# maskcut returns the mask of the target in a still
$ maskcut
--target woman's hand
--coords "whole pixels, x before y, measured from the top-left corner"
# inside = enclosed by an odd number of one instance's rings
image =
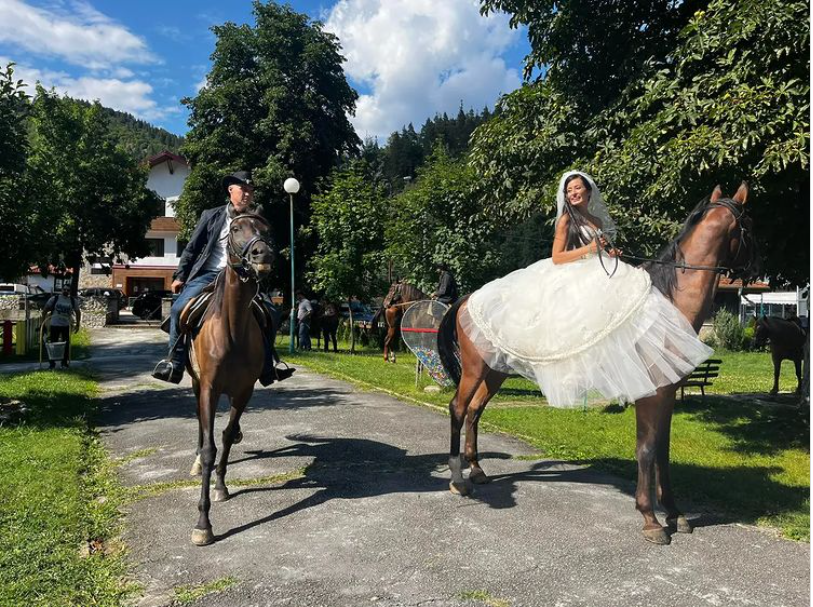
[[[592,241],[590,245],[590,252],[594,253],[598,253],[599,248],[605,249],[608,243],[606,238],[604,236],[600,236],[599,238]]]
[[[608,255],[611,257],[619,257],[623,255],[623,253],[620,249],[614,248],[613,248],[608,251]]]

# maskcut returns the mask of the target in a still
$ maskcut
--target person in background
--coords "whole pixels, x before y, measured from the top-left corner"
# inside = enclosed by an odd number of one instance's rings
[[[63,286],[61,293],[55,295],[49,299],[43,310],[42,322],[44,323],[50,314],[51,318],[49,336],[50,343],[61,342],[66,343],[61,364],[61,368],[67,368],[69,364],[70,330],[72,314],[75,318],[74,333],[79,331],[81,320],[81,311],[79,303],[75,297],[70,297],[70,286]],[[48,365],[51,369],[55,368],[55,361],[50,360]]]
[[[297,317],[299,344],[301,350],[311,351],[310,328],[310,322],[313,311],[313,307],[311,303],[300,290],[296,294],[298,304],[297,311]]]

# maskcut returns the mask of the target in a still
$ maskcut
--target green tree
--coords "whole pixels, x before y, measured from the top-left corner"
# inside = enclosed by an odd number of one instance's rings
[[[12,280],[26,272],[30,254],[35,242],[31,228],[32,210],[28,198],[26,176],[26,162],[29,151],[26,128],[29,103],[22,81],[15,81],[13,75],[13,63],[0,72],[0,216],[2,220],[4,236],[0,241],[0,279]]]
[[[31,186],[29,200],[39,234],[38,246],[35,260],[41,265],[63,265],[74,270],[73,290],[75,295],[84,255],[145,256],[150,254],[145,238],[150,221],[158,213],[160,198],[146,187],[147,169],[139,165],[120,147],[112,136],[102,107],[97,103],[89,106],[65,97],[61,97],[38,86],[32,108],[31,129],[31,152],[28,160]]]
[[[690,208],[721,182],[729,196],[742,179],[751,185],[749,210],[762,246],[765,273],[776,283],[804,284],[809,281],[809,183],[810,177],[809,34],[807,1],[745,0],[736,3],[714,0],[705,12],[698,12],[682,34],[671,65],[636,84],[626,93],[623,106],[594,121],[593,131],[598,144],[589,165],[605,187],[608,199],[627,212],[616,214],[629,237],[632,233],[642,249],[653,253],[665,236],[673,235]]]
[[[451,159],[443,146],[438,146],[419,172],[416,182],[390,203],[392,215],[387,224],[387,253],[404,277],[430,293],[438,285],[435,264],[443,262],[449,265],[463,291],[478,287],[497,274],[500,263],[498,243],[501,236],[494,231],[491,221],[483,215],[479,196],[475,189],[475,174],[464,161]]]
[[[355,161],[347,169],[335,171],[323,193],[313,198],[311,223],[308,229],[318,240],[318,247],[310,262],[309,276],[313,288],[324,292],[326,297],[334,301],[350,301],[354,298],[366,302],[386,288],[383,276],[384,199],[382,190],[368,178],[369,167],[362,161]],[[351,330],[351,352],[355,352],[355,332]],[[351,306],[351,329],[353,323]]]
[[[526,26],[531,50],[526,58],[525,77],[530,80],[536,70],[543,70],[545,79],[555,90],[562,93],[582,111],[591,114],[607,107],[628,85],[639,77],[647,64],[664,65],[668,54],[674,47],[679,33],[697,10],[705,8],[709,0],[595,0],[481,0],[481,13],[486,14],[499,11],[511,13],[510,27]]]
[[[220,184],[224,175],[238,169],[251,170],[258,188],[257,202],[263,205],[279,242],[287,242],[288,209],[281,185],[288,176],[295,175],[302,185],[297,201],[296,225],[306,224],[310,213],[310,200],[320,179],[326,177],[343,156],[355,154],[360,143],[347,116],[354,112],[357,93],[348,85],[343,69],[338,38],[324,30],[323,25],[285,6],[255,1],[253,5],[254,25],[238,25],[230,22],[211,28],[217,40],[206,84],[194,98],[183,100],[190,110],[189,132],[181,152],[191,161],[192,169],[177,207],[179,217],[186,231],[192,230],[202,210],[226,203]],[[280,266],[278,279],[285,283],[285,273]],[[303,246],[296,249],[301,255],[310,248]]]
[[[752,187],[750,208],[761,243],[766,275],[776,282],[805,283],[809,278],[807,243],[809,239],[809,49],[808,4],[801,0],[713,0],[705,10],[684,14],[692,2],[675,5],[686,24],[676,36],[667,36],[657,55],[645,63],[635,50],[636,64],[620,93],[609,96],[607,103],[589,108],[566,79],[581,80],[614,60],[601,54],[613,51],[597,46],[589,58],[595,67],[575,69],[572,61],[555,62],[544,81],[526,85],[500,100],[498,115],[474,133],[470,164],[482,178],[482,191],[501,203],[488,206],[493,215],[513,220],[530,216],[540,208],[551,217],[555,206],[555,189],[560,173],[574,166],[593,172],[621,229],[621,245],[629,252],[651,254],[677,232],[688,211],[719,182],[730,191],[744,178]],[[529,2],[485,2],[483,7],[523,10],[513,18],[525,23],[538,17],[542,33],[560,26],[555,15],[531,12]],[[573,47],[546,46],[544,35],[530,37],[534,50],[529,60],[573,54]],[[607,25],[598,21],[590,27],[606,29]]]

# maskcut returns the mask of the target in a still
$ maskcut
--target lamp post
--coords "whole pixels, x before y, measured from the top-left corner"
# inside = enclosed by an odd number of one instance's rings
[[[290,341],[289,352],[294,354],[295,332],[295,310],[296,306],[295,293],[295,267],[294,244],[294,216],[293,195],[299,192],[300,186],[299,182],[295,178],[291,177],[286,179],[283,185],[285,192],[289,194],[290,204],[290,248],[291,270],[291,298],[290,327]]]

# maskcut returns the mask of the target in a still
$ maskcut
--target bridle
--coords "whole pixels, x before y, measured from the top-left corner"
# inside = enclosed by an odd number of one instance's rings
[[[722,207],[728,210],[733,216],[736,222],[739,233],[737,250],[732,259],[732,263],[739,259],[745,245],[751,250],[747,261],[742,267],[722,266],[708,266],[688,264],[676,261],[657,259],[625,254],[620,255],[623,259],[670,266],[676,269],[709,271],[724,275],[731,279],[738,278],[745,280],[749,276],[755,261],[754,246],[753,242],[747,245],[745,243],[748,238],[749,230],[745,227],[743,219],[748,217],[743,204],[728,198],[722,198],[708,203],[695,212],[705,214],[711,207]],[[602,236],[607,240],[609,248],[614,248],[605,234],[598,234],[594,237],[597,243],[598,256],[600,264],[610,278],[614,275],[618,267],[618,256],[614,258],[616,264],[610,273],[605,266],[602,256],[602,248],[598,240]]]
[[[261,232],[257,231],[254,237],[250,239],[239,249],[234,242],[233,233],[230,229],[227,240],[227,252],[229,256],[229,261],[228,265],[235,271],[242,282],[246,282],[252,278],[256,279],[258,275],[254,266],[248,258],[249,250],[260,241],[271,247],[271,243]],[[232,224],[237,221],[245,219],[252,219],[258,221],[270,230],[270,226],[265,218],[256,214],[247,213],[236,216],[232,220]]]

